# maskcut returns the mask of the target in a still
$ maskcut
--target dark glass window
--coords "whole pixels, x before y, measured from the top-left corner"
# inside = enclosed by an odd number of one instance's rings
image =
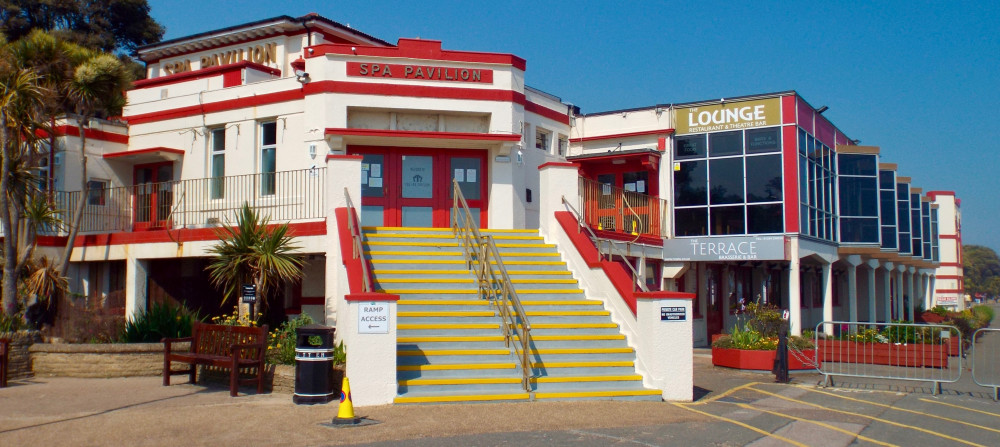
[[[898,233],[898,237],[897,240],[898,244],[898,248],[901,253],[909,253],[910,243],[911,245],[909,233]]]
[[[867,154],[838,154],[838,173],[842,175],[876,176],[877,159],[875,155]]]
[[[758,153],[777,152],[781,149],[779,134],[780,128],[776,128],[754,129],[746,130],[746,153],[751,154]]]
[[[694,158],[701,158],[705,157],[707,153],[706,148],[706,137],[703,133],[699,135],[685,136],[676,138],[675,149],[675,159]]]
[[[675,189],[674,194],[675,206],[707,205],[707,170],[705,161],[690,161],[680,163],[680,169],[674,172],[674,185]]]
[[[770,204],[766,205],[753,205],[747,206],[747,223],[748,229],[747,233],[751,234],[772,233],[779,233],[783,232],[783,216],[781,204]]]
[[[894,249],[898,246],[897,241],[897,235],[894,227],[888,226],[883,226],[881,230],[882,234],[882,243],[881,245],[883,248]]]
[[[675,216],[675,232],[676,236],[699,236],[707,234],[707,208],[693,208],[691,209],[676,209],[674,214]]]
[[[757,202],[780,201],[782,197],[782,164],[780,155],[767,155],[763,156],[746,157],[746,176],[747,202]]]
[[[882,225],[896,225],[896,209],[894,197],[894,193],[890,191],[881,191],[880,193],[881,221]]]
[[[711,221],[712,235],[745,234],[744,219],[744,206],[735,206],[711,207]]]
[[[648,171],[639,171],[637,172],[627,172],[622,174],[623,182],[623,188],[627,191],[633,191],[644,194],[649,194],[649,190]]]
[[[363,154],[362,167],[362,178],[366,178],[370,180],[361,182],[361,193],[362,197],[384,197],[382,173],[385,172],[384,167],[384,155],[378,154]],[[372,181],[371,178],[377,178],[377,181]]]
[[[739,155],[743,153],[743,131],[731,131],[729,132],[721,132],[709,134],[709,152],[711,157],[733,155]]]
[[[879,243],[879,228],[877,219],[869,218],[842,218],[840,220],[840,241],[844,243]]]
[[[729,158],[725,159],[720,159],[710,160],[709,165],[709,171],[710,180],[709,187],[711,204],[719,204],[744,203],[744,197],[743,158]]]
[[[905,201],[897,201],[897,206],[898,228],[900,232],[910,232],[909,204]]]
[[[920,238],[912,238],[912,248],[911,255],[918,257],[922,257],[922,243]]]
[[[880,189],[891,190],[895,189],[895,178],[894,171],[880,171],[879,174],[880,185]]]
[[[808,204],[808,163],[806,158],[802,156],[799,156],[799,173],[798,171],[799,179],[798,186],[799,188],[800,202]]]
[[[896,198],[901,201],[909,199],[909,185],[905,183],[900,183],[896,185]]]
[[[808,155],[807,148],[807,141],[808,137],[806,132],[802,129],[799,129],[798,134],[798,149],[800,154],[804,155]]]
[[[840,189],[840,216],[859,216],[878,217],[878,194],[875,177],[839,177]]]

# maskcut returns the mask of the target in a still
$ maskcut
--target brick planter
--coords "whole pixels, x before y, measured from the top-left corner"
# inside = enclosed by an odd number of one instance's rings
[[[745,370],[766,371],[772,371],[776,351],[733,349],[712,347],[712,359],[713,365]],[[811,366],[806,365],[794,356],[789,355],[788,363],[790,371],[801,370],[811,370],[816,369]],[[801,351],[809,359],[815,358],[815,350],[807,349]]]
[[[97,378],[147,376],[161,376],[163,367],[163,345],[159,343],[70,344],[37,343],[30,348],[35,374],[42,377],[74,377]]]
[[[33,376],[32,367],[32,358],[28,350],[33,344],[40,343],[42,339],[38,331],[19,331],[11,333],[0,333],[0,338],[8,338],[11,340],[8,358],[8,380],[17,380],[29,378]]]

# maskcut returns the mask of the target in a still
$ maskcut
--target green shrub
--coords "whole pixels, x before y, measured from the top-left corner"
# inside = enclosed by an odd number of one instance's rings
[[[949,309],[943,306],[938,305],[930,309],[929,311],[939,316],[943,317],[947,317],[950,312]]]
[[[0,334],[15,332],[24,328],[26,324],[21,313],[14,313],[10,315],[0,312]]]
[[[143,313],[135,315],[133,319],[126,323],[119,338],[120,342],[131,343],[148,343],[159,342],[164,338],[175,338],[190,337],[192,329],[192,322],[201,320],[197,312],[192,312],[182,307],[175,306],[165,303],[155,303]]]
[[[750,303],[742,310],[738,322],[732,329],[730,334],[720,337],[712,343],[712,347],[728,349],[759,350],[776,350],[778,345],[778,335],[782,326],[788,324],[781,316],[781,310],[773,305]],[[814,345],[809,337],[789,337],[788,343],[791,348],[798,349],[813,349]]]
[[[279,327],[271,332],[268,337],[267,362],[274,364],[280,364],[291,365],[295,363],[296,328],[315,323],[308,314],[302,313],[297,317],[284,323]],[[312,336],[309,344],[318,344],[318,340],[312,340]]]
[[[985,305],[976,305],[970,309],[972,314],[976,319],[979,324],[980,328],[984,327],[988,327],[990,323],[993,319],[995,315],[992,307]]]

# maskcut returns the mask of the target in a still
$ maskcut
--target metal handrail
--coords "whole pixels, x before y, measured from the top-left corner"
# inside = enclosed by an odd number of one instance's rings
[[[592,240],[597,246],[599,239],[596,235],[583,218],[583,217],[567,199],[563,196],[561,199],[563,204],[567,206],[576,219],[579,225],[586,230]],[[649,290],[645,283],[638,280],[639,275],[635,268],[628,261],[626,256],[611,242],[608,247],[625,261],[624,263],[632,273],[633,283],[639,286],[640,290],[647,293]],[[603,261],[604,254],[598,249],[598,254]],[[608,260],[612,260],[610,256]]]
[[[353,259],[360,259],[362,271],[362,281],[363,287],[362,291],[367,293],[372,291],[372,286],[370,280],[370,271],[367,260],[363,257],[363,250],[362,237],[360,231],[360,222],[357,220],[359,215],[352,201],[347,187],[344,187],[344,193],[348,216],[347,215],[348,228],[352,239],[353,253]]]
[[[511,281],[492,236],[481,234],[457,182],[453,180],[453,188],[452,227],[455,234],[463,248],[468,267],[476,274],[478,286],[481,295],[497,307],[503,321],[502,328],[506,346],[511,347],[512,341],[516,341],[515,352],[522,370],[522,385],[526,391],[530,392],[533,373],[530,360],[531,346],[534,345],[531,338],[531,327],[523,307]],[[496,271],[490,266],[496,264]]]

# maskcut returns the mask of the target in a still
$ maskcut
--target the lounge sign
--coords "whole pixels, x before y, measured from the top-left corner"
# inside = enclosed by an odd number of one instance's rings
[[[444,67],[409,64],[391,64],[347,62],[347,76],[354,77],[367,77],[435,81],[442,81],[476,83],[493,83],[493,71],[488,69]]]
[[[781,113],[780,98],[771,98],[762,100],[742,102],[723,103],[687,108],[681,108],[676,110],[675,130],[677,135],[741,129],[777,125],[781,123]]]
[[[679,238],[669,239],[665,241],[663,252],[663,259],[669,261],[742,261],[765,260],[786,260],[784,236],[727,236],[725,237]]]

